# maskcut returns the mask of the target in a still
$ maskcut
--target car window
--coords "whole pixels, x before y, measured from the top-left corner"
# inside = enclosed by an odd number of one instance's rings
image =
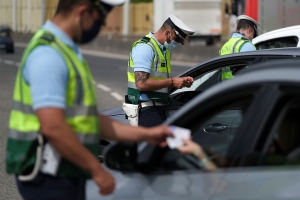
[[[198,124],[196,123],[191,127],[193,140],[209,152],[220,155],[221,156],[225,156],[229,147],[233,140],[235,136],[238,129],[243,121],[243,116],[248,108],[252,100],[252,96],[244,99],[235,101],[229,105],[225,105],[220,108],[211,116],[206,120]]]
[[[204,74],[202,74],[196,77],[194,77],[194,81],[193,85],[189,88],[184,88],[175,90],[172,94],[172,95],[184,92],[191,91],[197,91],[201,92],[218,83],[222,82],[222,68],[220,68]],[[233,70],[233,74],[238,71],[238,70],[246,67],[247,65],[246,63],[242,63],[240,64],[236,64],[229,67]],[[226,67],[228,66],[223,66]]]
[[[298,38],[294,36],[290,36],[292,37],[288,37],[278,38],[262,42],[255,45],[258,50],[265,49],[280,48],[293,47],[297,47],[298,42]]]
[[[265,143],[264,148],[259,156],[259,160],[253,164],[262,166],[269,165],[300,165],[300,125],[299,121],[300,117],[300,106],[299,99],[293,100],[287,104],[285,108],[282,111],[277,120],[277,123],[274,124],[274,127]]]

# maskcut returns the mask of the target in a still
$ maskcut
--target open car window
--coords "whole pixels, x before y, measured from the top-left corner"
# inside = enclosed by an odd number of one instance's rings
[[[262,42],[255,45],[257,49],[257,50],[266,49],[280,48],[293,47],[297,47],[298,41],[299,40],[298,37],[294,36],[292,36],[288,37],[278,38]]]
[[[299,98],[297,98],[288,102],[282,109],[280,113],[273,124],[273,127],[268,136],[265,140],[263,148],[261,151],[258,150],[250,155],[245,156],[243,166],[271,166],[294,165],[300,165],[300,125],[299,121],[300,117],[300,107]]]
[[[175,90],[172,94],[173,95],[180,93],[191,91],[196,91],[201,92],[209,88],[214,85],[223,81],[222,78],[222,68],[218,68],[218,69],[200,75],[196,77],[194,77],[194,81],[193,85],[189,88],[184,88]],[[223,66],[223,68],[228,67],[229,67],[235,70],[233,70],[233,74],[239,70],[244,68],[247,67],[247,63],[240,63],[242,64],[237,64],[229,66]]]

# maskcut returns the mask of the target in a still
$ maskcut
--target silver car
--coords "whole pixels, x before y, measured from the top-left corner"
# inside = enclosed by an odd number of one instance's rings
[[[186,156],[181,155],[178,151],[149,145],[137,145],[133,143],[116,143],[105,149],[105,165],[111,170],[117,180],[117,188],[114,194],[102,199],[152,199],[181,199],[207,199],[211,200],[230,199],[300,199],[300,103],[300,63],[299,59],[289,60],[279,60],[262,63],[242,71],[235,78],[214,86],[194,98],[168,119],[165,124],[189,128],[192,132],[193,140],[201,145],[210,158],[220,168],[215,171],[204,170],[196,158],[190,155]],[[88,185],[88,198],[92,199],[98,195],[95,187],[90,181]],[[227,116],[231,116],[230,122],[227,123]]]

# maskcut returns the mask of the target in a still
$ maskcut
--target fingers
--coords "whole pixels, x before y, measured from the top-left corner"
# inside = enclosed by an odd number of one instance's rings
[[[111,194],[114,190],[115,186],[114,185],[108,188],[101,188],[100,193],[102,195],[107,195]]]
[[[115,187],[115,182],[114,178],[110,173],[105,170],[101,169],[103,170],[98,170],[93,176],[93,178],[94,182],[98,185],[100,189],[99,192],[102,195],[106,195],[110,194],[114,191]]]

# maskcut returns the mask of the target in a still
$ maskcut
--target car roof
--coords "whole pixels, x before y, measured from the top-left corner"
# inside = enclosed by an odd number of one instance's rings
[[[8,30],[11,31],[11,28],[8,26],[4,25],[0,25],[0,31],[6,30],[4,31]]]
[[[194,107],[200,103],[212,98],[216,95],[225,93],[229,90],[234,90],[234,89],[249,85],[256,85],[264,83],[278,82],[283,83],[289,83],[300,87],[300,78],[299,80],[300,72],[300,61],[290,60],[282,60],[278,61],[271,61],[264,63],[257,64],[256,68],[253,70],[249,68],[248,73],[243,73],[236,77],[232,79],[225,81],[221,84],[217,84],[199,94],[188,103],[176,112],[165,121],[165,124],[170,124],[188,110],[193,110]]]
[[[296,26],[292,26],[278,29],[262,34],[258,36],[252,40],[252,43],[255,44],[268,40],[284,37],[293,36],[298,36],[296,37],[300,38],[300,25],[294,25]]]
[[[197,67],[203,65],[208,64],[215,61],[222,60],[230,58],[234,58],[233,59],[247,56],[251,57],[252,56],[268,56],[273,55],[271,56],[290,55],[294,57],[299,56],[300,56],[300,48],[298,47],[291,47],[289,48],[281,48],[271,49],[267,49],[252,51],[237,53],[220,56],[214,57],[210,59],[203,62],[202,62],[178,75],[178,76],[182,76],[191,71],[195,69],[195,67]]]

